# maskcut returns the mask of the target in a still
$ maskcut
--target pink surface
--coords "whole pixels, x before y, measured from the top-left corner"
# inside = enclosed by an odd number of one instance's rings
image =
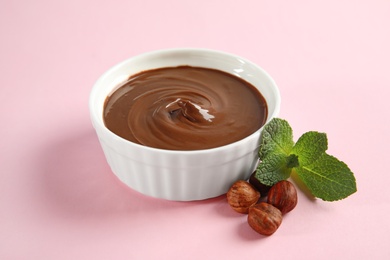
[[[0,259],[181,259],[273,259],[389,259],[390,224],[388,213],[390,209],[388,160],[389,152],[390,38],[390,2],[386,0],[356,1],[339,0],[321,1],[235,1],[221,0],[199,1],[94,1],[78,0],[56,1],[19,1],[3,0],[0,5],[0,123],[0,168]],[[173,47],[203,47],[234,53],[256,62],[272,75],[280,88],[282,98],[281,117],[287,119],[295,131],[296,137],[309,130],[327,132],[329,140],[329,152],[347,163],[355,174],[359,192],[342,201],[329,203],[318,200],[312,201],[299,190],[299,206],[285,217],[279,230],[272,237],[262,237],[249,228],[245,216],[232,212],[224,196],[200,202],[171,202],[146,197],[125,187],[110,172],[89,119],[88,96],[94,81],[109,67],[129,57],[148,51]]]

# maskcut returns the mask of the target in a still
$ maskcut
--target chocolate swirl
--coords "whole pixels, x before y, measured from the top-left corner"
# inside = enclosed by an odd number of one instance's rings
[[[265,123],[267,116],[267,106],[263,97],[252,85],[237,77],[221,71],[210,69],[185,66],[171,68],[165,68],[146,71],[133,76],[107,98],[104,110],[104,120],[108,129],[127,140],[147,146],[164,149],[175,150],[193,150],[213,148],[231,143],[242,139],[256,131]]]

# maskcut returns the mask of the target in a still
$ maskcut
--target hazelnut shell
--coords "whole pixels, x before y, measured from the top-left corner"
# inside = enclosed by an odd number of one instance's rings
[[[245,214],[249,213],[248,212],[249,208],[257,203],[260,197],[260,193],[249,183],[248,182],[243,180],[239,180],[234,183],[231,187],[227,193],[227,200],[231,208],[237,212]]]
[[[261,234],[267,236],[271,235],[278,229],[282,222],[282,214],[279,209],[265,202],[261,202],[249,208],[248,219],[248,223],[252,229]]]
[[[277,182],[269,191],[268,194],[267,202],[278,208],[282,213],[283,214],[285,214],[289,212],[295,208],[298,200],[297,193],[295,186],[290,182],[285,180]]]

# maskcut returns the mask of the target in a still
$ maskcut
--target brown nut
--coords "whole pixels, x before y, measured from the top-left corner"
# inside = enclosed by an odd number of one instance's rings
[[[261,202],[253,206],[249,209],[248,218],[248,224],[257,232],[263,235],[267,235],[267,236],[271,235],[278,229],[282,222],[282,214],[279,209],[265,202]]]
[[[251,175],[249,179],[249,183],[251,184],[260,192],[261,196],[262,197],[268,196],[267,195],[268,193],[271,187],[272,186],[268,186],[264,184],[263,184],[255,177],[256,171],[254,171]]]
[[[243,180],[237,180],[231,187],[227,193],[227,200],[232,209],[240,213],[247,214],[249,209],[252,205],[256,204],[260,197],[260,193],[249,183]]]
[[[278,208],[282,213],[283,214],[285,214],[293,209],[294,209],[297,204],[298,198],[297,196],[297,192],[294,186],[291,182],[284,180],[275,184],[270,190],[268,194],[267,202]]]

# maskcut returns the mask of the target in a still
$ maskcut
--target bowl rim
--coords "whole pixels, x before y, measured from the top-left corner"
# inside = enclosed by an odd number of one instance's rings
[[[112,139],[127,145],[136,147],[138,149],[142,149],[146,151],[170,154],[183,154],[194,155],[220,151],[227,149],[233,149],[245,142],[258,136],[263,128],[272,118],[277,117],[280,111],[281,98],[279,89],[273,78],[261,67],[249,60],[238,55],[222,51],[204,48],[170,48],[166,49],[163,49],[151,51],[136,55],[122,61],[111,67],[102,74],[94,83],[89,96],[89,108],[91,120],[96,131],[99,126],[99,130],[104,132],[104,135]],[[212,148],[193,150],[172,150],[152,147],[132,142],[117,135],[108,129],[104,124],[103,115],[99,116],[93,107],[96,105],[94,101],[99,91],[100,82],[120,68],[130,62],[135,60],[163,54],[178,53],[190,53],[188,52],[198,53],[227,56],[231,58],[238,59],[250,65],[260,71],[269,81],[273,87],[272,92],[275,97],[274,111],[270,114],[269,110],[265,124],[260,128],[251,134],[237,141],[225,145]]]

